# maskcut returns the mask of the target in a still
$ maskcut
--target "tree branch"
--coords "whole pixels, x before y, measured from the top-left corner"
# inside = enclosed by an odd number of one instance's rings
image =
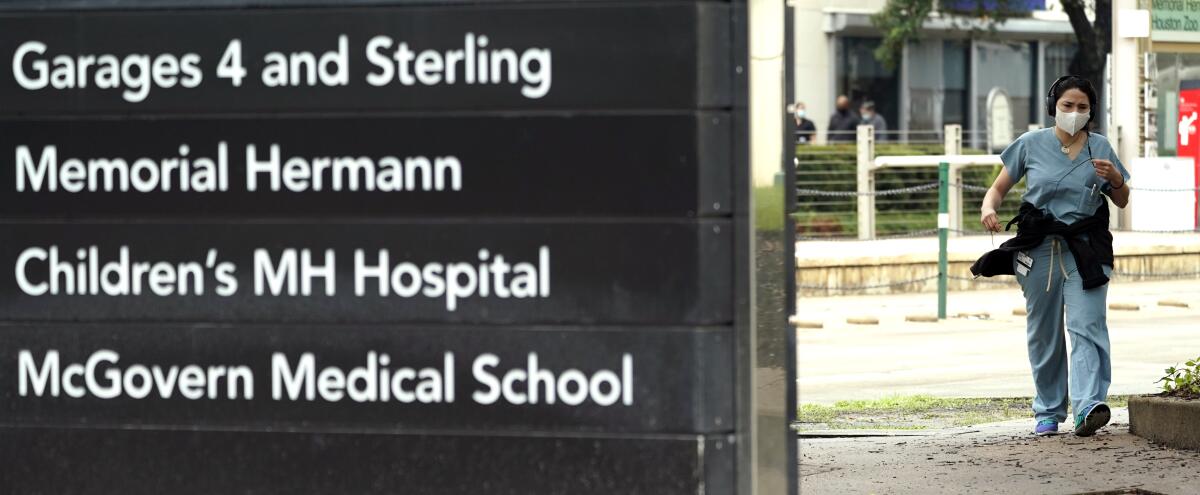
[[[1092,25],[1088,20],[1086,14],[1086,8],[1083,0],[1061,0],[1060,2],[1064,11],[1068,16],[1069,20],[1074,32],[1081,51],[1086,51],[1090,52],[1094,51],[1097,42],[1095,30]]]
[[[871,23],[883,32],[884,36],[879,47],[874,52],[875,58],[889,70],[895,68],[905,45],[919,40],[923,24],[933,9],[933,0],[889,0],[880,12],[871,16]]]

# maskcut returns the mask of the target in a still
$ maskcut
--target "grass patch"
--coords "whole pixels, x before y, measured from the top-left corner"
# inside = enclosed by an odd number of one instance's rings
[[[780,185],[772,187],[755,187],[752,200],[755,211],[755,227],[760,231],[782,231],[787,213],[785,207],[785,192],[783,187]]]
[[[914,430],[974,425],[1025,418],[1032,419],[1031,398],[943,398],[926,395],[899,395],[872,400],[839,401],[833,405],[803,404],[798,409],[799,430],[838,429],[881,429]],[[1128,407],[1128,396],[1112,396],[1107,403],[1113,407]]]

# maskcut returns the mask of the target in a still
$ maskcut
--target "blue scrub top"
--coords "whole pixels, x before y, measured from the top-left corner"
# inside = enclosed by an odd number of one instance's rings
[[[1053,128],[1044,128],[1023,134],[1002,152],[1001,159],[1014,184],[1025,177],[1027,190],[1021,199],[1045,210],[1066,225],[1094,215],[1104,199],[1101,194],[1111,194],[1111,184],[1097,175],[1091,163],[1092,157],[1111,161],[1127,182],[1130,176],[1105,137],[1094,133],[1088,133],[1086,144],[1073,161],[1061,151],[1061,144],[1055,135]]]

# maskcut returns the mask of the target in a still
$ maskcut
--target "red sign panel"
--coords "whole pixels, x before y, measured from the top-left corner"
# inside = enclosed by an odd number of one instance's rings
[[[1193,187],[1200,189],[1200,134],[1198,130],[1200,126],[1200,81],[1182,81],[1179,99],[1177,153],[1180,157],[1192,157],[1196,164],[1195,183]],[[1195,224],[1200,227],[1200,212]],[[1200,202],[1200,191],[1197,191],[1197,201]]]

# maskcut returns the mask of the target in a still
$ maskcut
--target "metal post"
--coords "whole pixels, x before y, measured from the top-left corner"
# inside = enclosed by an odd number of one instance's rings
[[[948,206],[949,186],[948,182],[949,176],[949,164],[942,161],[939,165],[939,202],[938,225],[939,248],[938,277],[938,319],[946,319],[948,273],[948,235],[949,219]]]
[[[959,236],[963,228],[962,201],[962,166],[956,165],[950,169],[950,184],[954,187],[949,192],[949,199],[950,227],[953,236]],[[962,125],[953,124],[944,126],[945,155],[953,156],[962,155]]]
[[[875,191],[873,174],[874,160],[874,127],[870,125],[859,125],[856,130],[857,154],[857,213],[857,227],[858,239],[863,240],[873,239],[875,235],[875,197],[871,194]]]
[[[734,15],[748,15],[748,23],[737,22],[737,30],[746,29],[749,44],[745,59],[748,66],[748,135],[750,170],[741,192],[748,195],[747,228],[736,249],[749,249],[745,277],[738,277],[736,293],[746,299],[745,312],[734,311],[738,345],[736,421],[738,436],[733,438],[737,456],[737,470],[730,473],[738,487],[733,491],[721,487],[709,488],[710,492],[735,493],[739,495],[798,494],[797,440],[789,427],[795,416],[795,348],[786,319],[795,292],[789,289],[789,278],[794,279],[794,270],[781,245],[793,243],[792,231],[785,229],[789,195],[785,189],[791,185],[777,179],[792,165],[795,147],[784,123],[792,118],[785,112],[787,102],[785,74],[791,61],[786,48],[790,40],[785,19],[789,9],[784,0],[752,0],[732,3]]]

